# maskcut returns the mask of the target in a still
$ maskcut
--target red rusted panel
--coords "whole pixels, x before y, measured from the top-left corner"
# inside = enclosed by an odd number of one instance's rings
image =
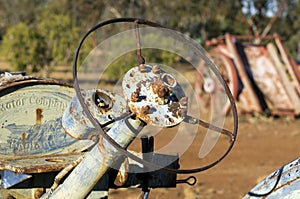
[[[244,102],[248,106],[244,106],[246,107],[248,112],[254,111],[257,112],[262,112],[262,108],[259,101],[257,96],[254,90],[250,80],[245,69],[242,61],[240,56],[237,51],[235,44],[233,40],[234,38],[230,35],[228,34],[225,36],[226,40],[226,44],[233,57],[234,62],[236,67],[238,70],[239,76],[244,86],[244,88],[241,94]]]
[[[271,60],[267,51],[264,46],[245,46],[244,50],[246,54],[255,82],[260,89],[264,95],[264,97],[269,103],[271,109],[275,109],[292,110],[293,106],[286,92],[279,75]]]

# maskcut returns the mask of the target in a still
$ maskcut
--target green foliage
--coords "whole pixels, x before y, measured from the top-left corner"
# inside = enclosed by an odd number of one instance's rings
[[[43,67],[46,62],[44,58],[44,54],[46,50],[46,44],[43,37],[33,28],[22,22],[8,29],[3,39],[2,45],[3,53],[15,68],[17,70],[21,70],[23,71],[27,69],[27,66],[31,66],[32,71],[37,71],[43,68]]]
[[[107,79],[107,81],[114,82],[118,81],[129,69],[133,67],[138,65],[136,53],[134,52],[130,52],[118,58],[114,61],[106,68],[105,75]]]
[[[32,22],[33,22],[35,18],[39,13],[40,6],[45,4],[48,0],[0,0],[0,40],[5,33],[7,29],[8,28],[12,26],[16,25],[21,22],[25,22],[25,23],[33,25]]]
[[[138,66],[138,60],[136,51],[132,51],[125,54],[119,57],[115,60],[106,68],[105,75],[110,82],[115,82],[119,80],[129,69],[133,67]],[[142,52],[143,57],[146,58],[146,64],[149,63],[149,64],[158,63],[162,64],[173,67],[172,66],[179,56],[173,53],[156,49],[143,49]]]
[[[149,33],[145,35],[141,35],[141,40],[149,45],[150,42],[159,43],[159,48],[161,49],[143,48],[141,51],[143,57],[145,58],[146,64],[154,63],[158,63],[172,67],[175,62],[180,59],[180,55],[178,55],[170,51],[174,50],[170,47],[170,43],[174,42],[174,38],[168,37],[161,39],[160,35],[158,35],[153,33]],[[120,53],[117,52],[120,44],[125,45],[129,45],[133,43],[128,40],[122,40],[114,39],[112,45],[112,52],[106,52],[107,54],[108,60],[114,60],[107,68],[105,73],[109,81],[113,81],[114,82],[118,80],[131,68],[138,65],[138,61],[137,52],[135,51],[128,52],[118,58],[114,57]],[[132,40],[134,42],[134,36]]]
[[[299,13],[300,7],[300,2],[298,1],[299,2],[293,5],[292,5],[289,11],[282,21],[284,21],[282,23],[277,25],[276,28],[282,32],[279,32],[279,35],[283,35],[283,33],[281,33],[287,31],[289,32],[288,37],[286,43],[287,48],[288,46],[289,51],[293,57],[299,56],[300,52],[299,46],[300,44],[300,30],[299,26],[300,22],[300,17]],[[298,59],[300,58],[298,57],[297,57]]]
[[[8,59],[17,70],[26,70],[27,66],[31,66],[33,72],[40,70],[46,66],[64,63],[66,64],[71,62],[79,39],[78,28],[73,26],[69,15],[66,15],[44,12],[37,20],[36,26],[29,26],[22,22],[8,29],[3,39],[2,46]]]
[[[46,11],[37,19],[38,29],[39,33],[44,37],[47,44],[47,51],[45,55],[51,65],[62,63],[66,64],[71,62],[79,39],[78,28],[72,25],[72,23],[70,15],[66,15],[53,13]]]
[[[269,34],[277,32],[281,37],[286,38],[287,51],[295,55],[298,48],[300,31],[299,26],[299,16],[300,2],[293,0],[244,0],[234,1],[230,0],[190,1],[174,0],[170,1],[150,0],[135,1],[129,0],[110,1],[96,0],[21,0],[1,0],[0,13],[0,48],[18,70],[24,70],[28,68],[39,70],[52,65],[61,64],[71,64],[77,46],[83,34],[98,22],[113,18],[124,17],[144,18],[161,24],[166,27],[179,31],[203,42],[227,33],[247,35],[257,33],[261,34],[273,17],[267,13],[275,13],[280,8],[286,9],[274,21]],[[102,40],[116,33],[129,24],[123,23],[105,27],[101,29],[101,34],[97,33],[86,42],[81,51],[80,62],[84,59],[91,49],[98,45],[97,40]],[[168,65],[172,65],[177,56],[170,52],[160,51],[156,53],[151,49],[142,51],[148,63],[161,61]],[[114,60],[116,66],[119,61],[123,65],[130,65],[136,63],[135,58],[131,58],[134,62]],[[117,70],[112,70],[112,78],[120,76]],[[152,40],[157,41],[154,35]],[[254,24],[250,24],[251,19]]]

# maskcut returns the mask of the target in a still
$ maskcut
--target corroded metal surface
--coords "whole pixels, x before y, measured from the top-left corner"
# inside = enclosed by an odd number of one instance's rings
[[[300,90],[300,74],[299,70],[292,60],[287,54],[278,35],[274,34],[273,36],[259,37],[232,35],[219,36],[217,40],[208,41],[207,45],[212,46],[217,45],[211,52],[216,52],[230,59],[237,69],[239,80],[236,84],[238,87],[238,99],[241,112],[251,112],[253,111],[276,115],[292,115],[297,116],[300,112],[299,98]],[[259,45],[255,45],[255,40],[266,40]],[[217,60],[217,59],[212,56],[213,60]]]
[[[269,43],[268,45],[267,43],[267,49],[270,57],[274,63],[274,65],[278,73],[279,79],[280,77],[279,81],[283,86],[289,101],[292,105],[292,109],[289,110],[290,113],[297,115],[300,113],[300,101],[299,94],[296,89],[294,84],[298,84],[297,82],[292,80],[291,76],[288,72],[287,67],[286,65],[282,63],[280,56],[278,53],[277,49],[273,43]]]
[[[239,53],[236,43],[237,42],[231,35],[227,34],[225,36],[225,41],[229,51],[232,55],[233,60],[238,71],[240,78],[241,81],[244,87],[241,94],[242,95],[241,97],[246,108],[249,112],[253,111],[258,112],[262,112],[262,108],[258,98],[255,92],[254,87],[249,76],[248,77],[246,69],[244,66],[243,61]]]
[[[299,74],[299,70],[298,68],[294,68],[293,64],[291,62],[286,50],[283,45],[281,41],[279,36],[275,33],[274,35],[276,46],[277,46],[284,64],[286,67],[286,71],[288,71],[288,73],[290,80],[292,84],[292,86],[297,92],[299,96],[300,94],[300,89]],[[300,110],[298,109],[298,111],[297,109],[298,115]]]
[[[8,156],[15,155],[30,155],[50,152],[59,149],[77,141],[66,135],[61,127],[61,120],[60,118],[66,108],[69,101],[74,94],[72,87],[57,84],[57,82],[45,80],[37,80],[36,78],[22,77],[21,80],[17,79],[17,82],[11,81],[10,83],[6,82],[0,89],[1,100],[0,103],[0,125],[1,123],[0,157],[8,155]],[[26,84],[30,81],[33,84]]]
[[[57,85],[70,88],[73,87],[65,82],[64,82],[57,80],[44,78],[33,76],[11,75],[13,74],[10,73],[0,74],[0,96],[2,96],[12,92],[14,92],[18,89],[19,89],[30,86],[37,85],[49,85],[49,84],[53,85]]]
[[[192,169],[177,169],[163,168],[150,162],[137,157],[123,148],[103,131],[103,128],[93,116],[88,109],[81,94],[82,86],[79,86],[78,71],[80,67],[78,62],[83,44],[88,36],[95,31],[107,25],[121,22],[136,23],[156,27],[161,27],[160,25],[143,19],[129,18],[120,18],[104,21],[96,25],[87,32],[81,40],[78,46],[74,57],[73,68],[74,87],[78,98],[86,114],[97,130],[111,145],[118,149],[121,153],[146,166],[159,169],[163,169],[166,171],[178,173],[194,173],[206,170],[214,166],[224,159],[231,150],[235,139],[231,143],[226,152],[218,159],[214,162],[206,166]],[[156,109],[146,106],[140,106],[140,109],[144,107],[143,112],[149,112],[144,119],[139,114],[140,112],[131,107],[131,111],[141,118],[149,124],[155,124],[155,119],[158,119],[159,124],[158,126],[170,127],[177,124],[176,121],[172,122],[172,118],[168,115],[169,118],[164,119],[164,112],[157,114],[160,117],[151,117],[153,112],[159,113]],[[222,78],[216,67],[212,64],[209,64],[209,67],[216,76],[221,84],[223,85],[230,102],[234,120],[233,125],[233,137],[236,138],[238,124],[236,108],[233,98],[228,87]],[[188,39],[185,36],[166,29],[156,29],[166,31],[167,34],[171,33],[170,36],[174,37],[175,41],[177,40],[181,42],[202,58],[205,62],[212,63],[203,53],[203,50]],[[148,65],[144,65],[142,59],[138,67],[140,72],[149,74],[151,72],[154,74],[159,72],[157,76],[161,78],[167,87],[174,87],[174,78],[170,75],[162,75],[166,72],[156,69],[152,71],[152,67]],[[133,95],[139,96],[139,90],[137,90],[136,80],[142,80],[143,75],[139,75],[137,79],[132,77],[135,75],[129,72],[124,77],[134,75],[131,77],[123,79],[129,82],[124,81],[122,86],[125,91],[127,86],[129,93],[124,93],[128,101],[134,92],[137,92]],[[169,97],[170,100],[168,104],[172,104],[171,102],[179,100],[180,109],[177,103],[173,103],[175,104],[179,114],[176,116],[181,115],[185,116],[187,107],[184,105],[180,104],[180,101],[187,102],[184,93],[178,85],[178,93]],[[145,86],[151,81],[143,82],[139,82]],[[143,95],[138,101],[135,105],[139,104],[139,100],[143,101],[144,97]],[[134,84],[135,89],[131,90],[130,84]],[[172,96],[177,97],[177,100],[171,97]],[[172,88],[172,92],[177,90]],[[184,101],[180,99],[184,97]],[[182,117],[180,121],[184,121]],[[146,120],[150,118],[153,120]],[[166,111],[167,108],[163,110]]]
[[[245,196],[244,195],[244,199],[256,198],[260,197],[261,198],[271,199],[284,198],[288,198],[293,199],[300,198],[300,157],[292,162],[283,166],[283,167],[276,171],[271,174],[261,182],[257,185]]]
[[[255,82],[260,89],[263,93],[265,98],[269,101],[271,106],[277,109],[290,110],[294,108],[286,92],[279,75],[267,52],[266,47],[262,46],[245,46],[244,50],[247,56]]]
[[[90,111],[95,119],[102,125],[106,123],[111,121],[117,117],[119,117],[127,111],[127,104],[124,98],[119,95],[103,90],[97,89],[92,90],[82,90],[81,92]],[[62,123],[63,127],[68,134],[77,139],[92,139],[99,135],[97,131],[96,133],[94,127],[84,112],[78,100],[76,95],[68,106],[65,111],[62,118]],[[110,129],[111,125],[105,127],[105,129]]]
[[[128,99],[129,103],[130,110],[134,113],[140,118],[147,123],[163,127],[168,127],[173,126],[180,123],[184,119],[186,111],[186,104],[180,102],[187,101],[187,99],[182,89],[179,85],[176,80],[172,75],[165,72],[158,66],[143,65],[143,70],[139,69],[142,67],[135,67],[128,71],[124,76],[122,84],[124,95]]]
[[[123,83],[124,93],[129,103],[130,110],[134,113],[127,117],[123,114],[127,112],[125,99],[118,100],[115,95],[105,91],[100,90],[86,91],[81,92],[78,84],[77,75],[74,75],[74,84],[80,103],[84,109],[90,121],[79,113],[84,113],[80,108],[79,103],[74,105],[74,99],[68,107],[62,120],[59,121],[60,125],[56,129],[65,129],[67,133],[65,136],[76,143],[82,143],[76,139],[91,139],[96,138],[98,142],[87,150],[82,161],[73,165],[76,166],[63,182],[60,186],[55,186],[41,198],[82,198],[87,196],[99,180],[117,160],[127,154],[125,150],[135,137],[142,129],[145,124],[142,120],[148,123],[164,127],[168,127],[176,125],[183,121],[186,115],[188,100],[183,91],[173,76],[161,70],[159,66],[153,66],[145,65],[140,62],[141,65],[129,71],[125,76]],[[51,153],[56,150],[52,150],[44,155],[39,155],[37,159],[42,158],[43,161],[52,162],[57,165],[65,160],[66,154],[56,155]],[[43,108],[37,107],[35,110],[35,122],[34,126],[51,126],[52,123],[44,121],[43,112]],[[175,173],[172,177],[172,182],[176,182],[176,173],[179,171],[177,161],[174,167],[169,169]],[[182,173],[202,171],[203,167],[191,170],[183,170]],[[57,179],[64,175],[72,169],[62,170]],[[72,153],[69,155],[78,155],[73,159],[81,160],[80,153],[76,154]],[[75,64],[74,74],[76,74],[76,68],[77,52],[74,60]],[[25,140],[29,136],[21,134],[21,140]],[[228,151],[216,163],[222,160],[231,149],[232,144]],[[103,135],[94,134],[95,128]],[[30,158],[23,156],[24,159],[34,159],[34,153]],[[166,161],[167,157],[161,157],[159,161]],[[215,165],[214,163],[204,168],[207,169]],[[114,22],[122,22],[123,19],[119,19]],[[64,168],[71,168],[69,163],[69,166],[65,165]],[[69,143],[60,147],[70,146]],[[235,106],[232,107],[234,114],[235,112]],[[124,19],[128,22],[132,19]],[[186,183],[188,179],[181,181]],[[142,25],[147,23],[143,20]],[[41,167],[44,172],[48,171]],[[72,166],[74,161],[70,161]],[[147,166],[151,165],[150,161]],[[45,132],[49,132],[48,128]],[[237,125],[236,120],[235,129]]]
[[[44,189],[42,188],[35,188],[31,189],[2,189],[1,188],[0,193],[3,197],[3,198],[8,199],[14,198],[19,199],[34,199],[38,198],[44,193]]]
[[[59,152],[59,154],[40,155],[24,156],[9,157],[1,158],[0,163],[0,170],[9,170],[18,173],[38,173],[47,172],[58,171],[62,169],[66,166],[70,164],[74,161],[79,157],[83,155],[80,151],[89,147],[94,142],[90,141],[86,142],[78,141],[71,147],[67,147],[68,151],[64,153],[65,152]]]
[[[64,183],[59,186],[53,192],[48,192],[44,194],[42,198],[85,198],[101,178],[110,168],[115,161],[123,155],[106,140],[102,138],[92,150],[87,153],[85,157],[80,163],[70,174],[65,180]],[[115,140],[118,144],[124,148],[128,146],[135,137],[140,130],[142,130],[143,124],[139,119],[131,119],[130,117],[125,119],[117,121],[113,126],[107,133],[111,138]]]
[[[40,80],[42,80],[42,78],[38,77],[28,76],[18,75],[14,75],[10,73],[5,73],[0,75],[0,89],[3,90],[7,88],[12,86],[17,85],[20,83],[22,84],[26,81],[30,81],[32,82]]]
[[[79,142],[66,134],[62,127],[61,118],[71,98],[74,94],[74,90],[70,85],[54,80],[40,78],[27,76],[12,76],[8,74],[0,79],[0,136],[0,170],[9,170],[22,173],[29,173],[53,171],[59,170],[72,161],[84,150],[90,146],[93,142]],[[65,161],[52,161],[62,154],[66,154],[67,158],[61,158]]]
[[[198,70],[197,79],[195,83],[195,91],[199,97],[201,101],[200,106],[204,111],[208,111],[208,109],[213,107],[211,100],[212,98],[216,99],[220,99],[220,97],[215,96],[220,93],[225,93],[225,92],[221,85],[214,75],[212,75],[209,69],[204,63],[206,62],[200,61]],[[234,99],[237,100],[239,86],[237,72],[231,58],[232,57],[226,46],[224,44],[220,44],[214,49],[209,52],[209,56],[214,62],[218,68],[219,71],[229,88],[232,94]],[[221,113],[228,114],[230,111],[231,105],[229,100],[226,100],[226,102],[215,102],[221,105],[220,106],[222,111]]]

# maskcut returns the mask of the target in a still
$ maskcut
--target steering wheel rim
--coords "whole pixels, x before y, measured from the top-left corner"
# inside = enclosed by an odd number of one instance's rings
[[[96,25],[89,30],[82,38],[78,46],[77,47],[73,62],[73,76],[75,92],[82,107],[86,115],[96,129],[99,133],[105,139],[122,154],[143,165],[148,167],[152,167],[156,169],[160,169],[169,172],[183,174],[189,174],[204,171],[211,168],[217,164],[225,158],[232,149],[236,139],[238,127],[238,120],[237,111],[234,100],[229,88],[214,64],[205,55],[202,49],[193,44],[183,37],[177,38],[182,40],[193,49],[200,51],[203,56],[201,57],[208,65],[222,85],[231,104],[231,109],[234,121],[233,124],[233,129],[232,133],[233,137],[229,146],[225,153],[219,158],[215,161],[205,166],[200,167],[191,169],[180,169],[162,168],[158,165],[152,163],[148,161],[144,160],[133,154],[124,149],[117,143],[108,135],[104,131],[99,123],[92,115],[84,101],[83,97],[81,93],[77,75],[77,63],[79,55],[80,50],[84,42],[89,35],[96,30],[101,28],[110,24],[119,23],[134,23],[138,24],[145,25],[157,28],[165,28],[157,23],[142,19],[132,18],[117,18],[104,21]]]

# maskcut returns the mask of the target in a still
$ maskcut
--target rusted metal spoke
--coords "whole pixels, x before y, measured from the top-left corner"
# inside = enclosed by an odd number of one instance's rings
[[[139,29],[139,21],[137,20],[134,21],[135,32],[136,42],[137,48],[137,52],[139,67],[141,67],[144,63],[145,65],[145,60],[143,56],[142,57],[141,48],[140,38]]]
[[[123,119],[129,116],[133,116],[136,114],[129,112],[127,112],[118,117],[113,118],[109,121],[105,123],[100,125],[102,128],[103,128],[115,122]]]
[[[183,42],[188,47],[198,53],[199,56],[207,63],[209,67],[223,86],[228,97],[230,103],[234,121],[233,133],[228,132],[223,134],[228,134],[231,138],[231,142],[226,152],[219,158],[214,162],[205,166],[197,168],[191,169],[181,169],[161,168],[160,166],[144,160],[129,152],[125,149],[120,146],[116,141],[106,134],[100,125],[89,111],[87,106],[84,101],[83,97],[80,92],[81,90],[77,76],[77,67],[79,55],[80,50],[84,42],[89,35],[96,30],[101,28],[110,24],[127,22],[128,23],[134,23],[136,28],[136,33],[138,49],[139,63],[140,63],[142,67],[146,65],[142,63],[146,60],[142,59],[140,41],[138,30],[138,24],[141,24],[157,28],[158,29],[163,30],[171,34],[171,32],[166,29],[162,26],[156,23],[141,19],[131,18],[119,18],[117,19],[108,20],[98,24],[89,30],[84,36],[80,42],[77,48],[74,58],[73,67],[73,71],[74,87],[80,103],[85,113],[93,125],[102,136],[121,153],[138,162],[148,167],[152,167],[157,169],[161,169],[165,171],[184,174],[200,172],[211,168],[216,165],[228,155],[232,148],[237,134],[238,126],[238,119],[237,112],[234,100],[229,88],[214,64],[209,58],[204,55],[205,54],[202,49],[195,45],[184,37],[176,34],[176,38],[179,42]],[[206,126],[213,129],[217,129],[219,133],[222,132],[219,128],[214,128],[213,125],[207,125],[207,123],[199,122],[199,124]]]
[[[230,142],[234,142],[235,141],[235,137],[234,134],[227,130],[216,126],[212,124],[208,123],[190,116],[186,116],[184,121],[191,124],[197,124],[202,126],[206,128],[214,131],[225,135],[229,137],[230,137]]]

